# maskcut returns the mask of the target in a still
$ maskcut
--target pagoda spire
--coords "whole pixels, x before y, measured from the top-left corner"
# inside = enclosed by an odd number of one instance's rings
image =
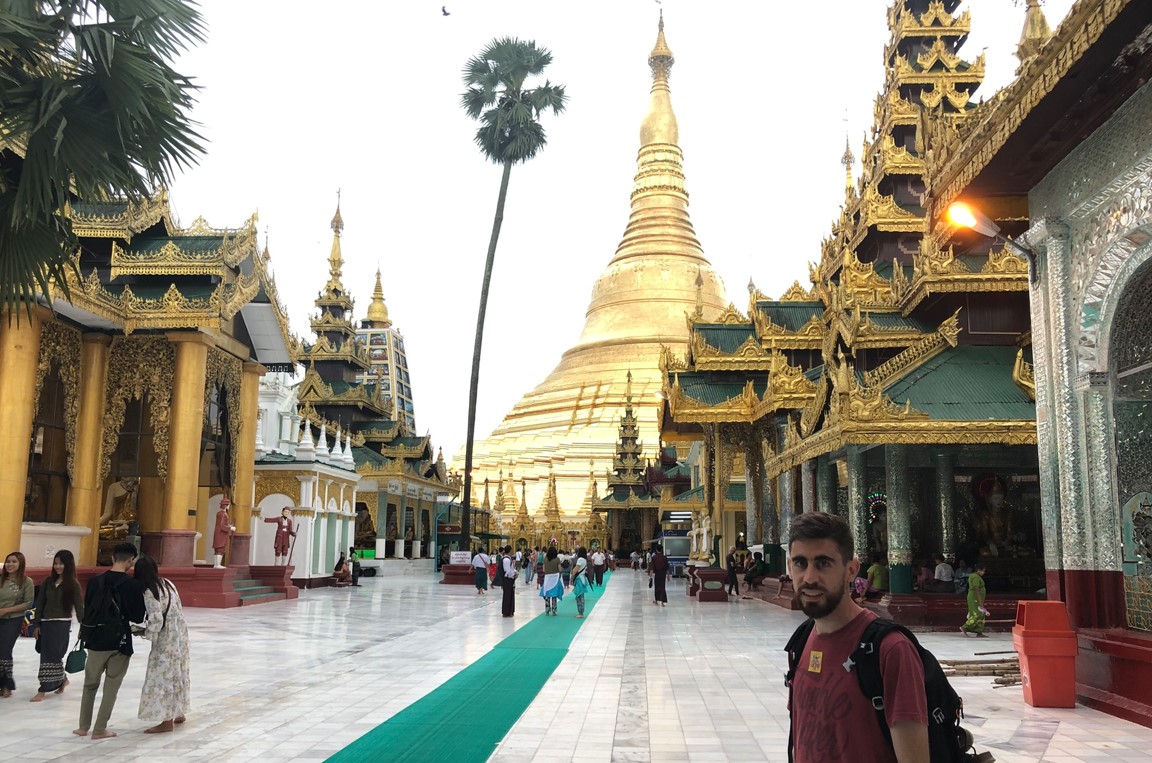
[[[387,308],[385,304],[383,295],[380,269],[377,268],[375,286],[372,296],[372,300],[367,312],[367,320],[372,328],[385,328],[390,327],[392,323],[390,320]]]
[[[1024,25],[1016,53],[1017,57],[1020,61],[1021,68],[1038,53],[1043,46],[1052,36],[1052,31],[1038,0],[1027,0],[1027,5]]]
[[[845,186],[846,192],[850,194],[853,188],[853,184],[852,169],[855,158],[850,147],[849,137],[846,132],[845,151],[841,158],[841,162],[845,169]]]
[[[688,196],[685,187],[677,119],[672,106],[669,82],[674,56],[666,41],[661,10],[656,43],[648,58],[653,80],[648,111],[641,124],[640,143],[629,222],[612,262],[617,263],[630,258],[654,254],[684,256],[703,263],[707,262],[688,215]]]
[[[341,293],[345,290],[341,282],[343,262],[341,247],[341,235],[344,225],[340,209],[340,194],[338,190],[338,201],[337,208],[331,223],[334,236],[329,258],[329,266],[330,278],[325,287],[328,293]]]

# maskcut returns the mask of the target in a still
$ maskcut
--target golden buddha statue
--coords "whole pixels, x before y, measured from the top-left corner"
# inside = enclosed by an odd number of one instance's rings
[[[376,530],[370,513],[367,508],[360,508],[357,512],[355,523],[355,546],[361,548],[374,548],[376,540]]]
[[[121,540],[129,536],[131,527],[136,524],[137,518],[136,504],[138,484],[137,478],[125,478],[108,486],[103,511],[99,519],[99,536],[101,540]]]

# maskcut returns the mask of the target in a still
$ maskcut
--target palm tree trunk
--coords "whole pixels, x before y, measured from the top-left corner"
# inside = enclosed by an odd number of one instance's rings
[[[512,163],[505,161],[487,255],[478,310],[470,383],[464,473],[461,526],[461,537],[459,546],[461,550],[471,548],[471,514],[472,474],[478,388],[483,335],[488,297],[494,262],[494,258],[504,215],[504,210]]]

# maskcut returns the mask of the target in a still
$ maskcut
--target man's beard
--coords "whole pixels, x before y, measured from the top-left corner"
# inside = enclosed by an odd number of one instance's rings
[[[830,590],[812,587],[805,589],[800,589],[795,592],[795,599],[806,616],[815,619],[821,619],[831,614],[840,604],[845,594],[844,587]],[[810,600],[803,598],[801,594],[805,590],[812,590],[824,594],[824,598],[820,600]]]

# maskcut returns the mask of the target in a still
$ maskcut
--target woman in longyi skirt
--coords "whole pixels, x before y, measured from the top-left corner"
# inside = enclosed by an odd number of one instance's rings
[[[55,555],[52,566],[52,573],[42,584],[36,607],[37,648],[40,653],[39,689],[30,701],[40,703],[50,691],[61,695],[69,683],[62,664],[69,645],[72,620],[83,622],[84,597],[76,577],[76,565],[73,553],[68,550],[59,550]]]
[[[560,571],[560,563],[557,550],[554,546],[550,546],[546,553],[543,568],[543,575],[544,579],[539,594],[544,600],[545,614],[556,616],[558,602],[563,598],[564,586]]]

